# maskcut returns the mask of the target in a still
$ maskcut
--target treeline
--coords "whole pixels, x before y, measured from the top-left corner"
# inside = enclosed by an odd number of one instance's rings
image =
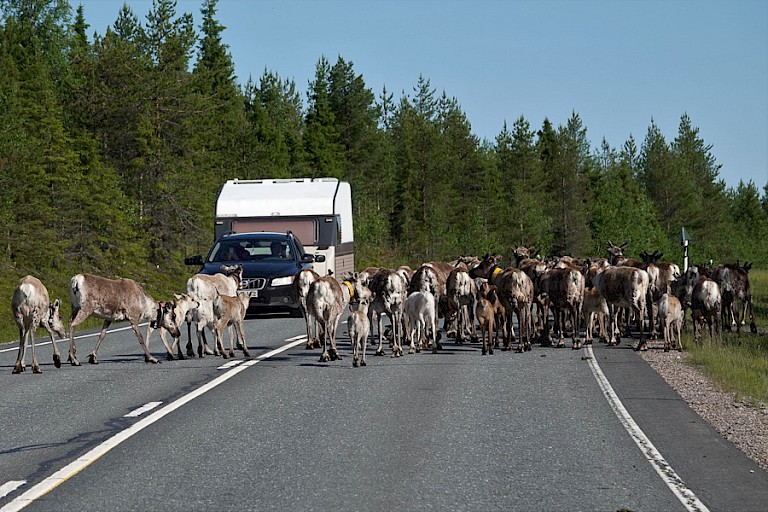
[[[753,261],[756,266],[768,266],[768,200],[752,181],[730,190],[719,177],[720,165],[687,114],[682,113],[677,136],[668,142],[652,120],[642,142],[631,137],[620,147],[591,147],[581,118],[575,111],[564,125],[554,126],[547,118],[536,128],[522,115],[490,141],[477,138],[457,99],[436,91],[427,77],[419,77],[411,93],[397,97],[386,89],[374,94],[349,60],[320,57],[307,92],[272,70],[238,84],[223,25],[216,18],[217,0],[201,1],[202,25],[195,27],[191,14],[177,14],[174,0],[157,0],[142,19],[126,5],[105,34],[91,33],[82,5],[74,13],[67,0],[0,0],[0,220],[0,261],[14,277],[32,273],[64,283],[74,272],[90,271],[176,285],[189,274],[182,257],[205,252],[212,242],[214,201],[225,179],[240,179],[336,176],[352,183],[358,265],[418,262],[456,257],[458,253],[509,252],[516,244],[534,244],[545,253],[604,256],[607,241],[629,242],[628,255],[659,249],[671,259],[680,259],[679,233],[683,225],[692,236],[691,255],[694,260]]]

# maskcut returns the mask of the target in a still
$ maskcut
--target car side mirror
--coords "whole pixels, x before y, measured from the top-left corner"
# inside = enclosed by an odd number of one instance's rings
[[[304,255],[301,260],[302,263],[311,263],[315,261],[317,261],[313,255],[309,254],[304,254]]]
[[[203,264],[203,260],[201,255],[194,255],[196,256],[186,257],[184,260],[185,265],[201,265]]]
[[[314,261],[320,263],[325,262],[326,258],[325,255],[319,254],[314,256]]]

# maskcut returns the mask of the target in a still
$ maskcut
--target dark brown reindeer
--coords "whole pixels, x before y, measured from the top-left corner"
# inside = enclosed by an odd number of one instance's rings
[[[746,262],[742,267],[737,260],[736,264],[728,264],[722,265],[713,271],[712,277],[720,286],[722,301],[722,328],[730,331],[735,324],[737,333],[741,333],[741,326],[745,324],[748,315],[750,322],[750,329],[751,333],[757,333],[757,330],[752,309],[752,300],[748,273],[753,264]]]
[[[486,256],[479,265],[469,271],[472,278],[480,277],[486,279],[497,288],[498,295],[507,312],[507,323],[508,329],[504,349],[509,350],[515,338],[512,322],[512,313],[517,314],[520,338],[518,352],[531,350],[532,327],[531,314],[531,308],[534,293],[533,284],[527,274],[518,268],[510,267],[503,269],[497,265],[499,260],[493,256]]]

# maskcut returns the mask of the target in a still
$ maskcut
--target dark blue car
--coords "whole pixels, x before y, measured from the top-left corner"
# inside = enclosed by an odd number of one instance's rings
[[[211,275],[220,272],[221,266],[239,264],[243,265],[243,277],[242,286],[238,293],[245,293],[251,296],[249,311],[280,310],[288,309],[293,315],[301,315],[293,296],[291,284],[297,272],[303,268],[311,268],[315,259],[313,255],[305,253],[302,245],[296,236],[289,232],[285,233],[253,232],[224,235],[216,241],[204,261],[200,256],[185,259],[186,264],[203,264],[200,273]]]

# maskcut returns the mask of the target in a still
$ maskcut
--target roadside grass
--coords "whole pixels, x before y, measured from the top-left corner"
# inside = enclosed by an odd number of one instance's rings
[[[701,344],[694,343],[690,326],[683,335],[684,350],[690,354],[686,359],[688,363],[697,367],[708,377],[721,386],[723,390],[733,393],[738,400],[764,407],[768,404],[768,335],[766,317],[768,313],[768,270],[754,270],[750,271],[750,282],[753,301],[753,310],[758,330],[758,334],[752,334],[749,330],[748,320],[739,336],[734,332],[721,332],[721,340],[710,340],[707,331],[703,332]]]

